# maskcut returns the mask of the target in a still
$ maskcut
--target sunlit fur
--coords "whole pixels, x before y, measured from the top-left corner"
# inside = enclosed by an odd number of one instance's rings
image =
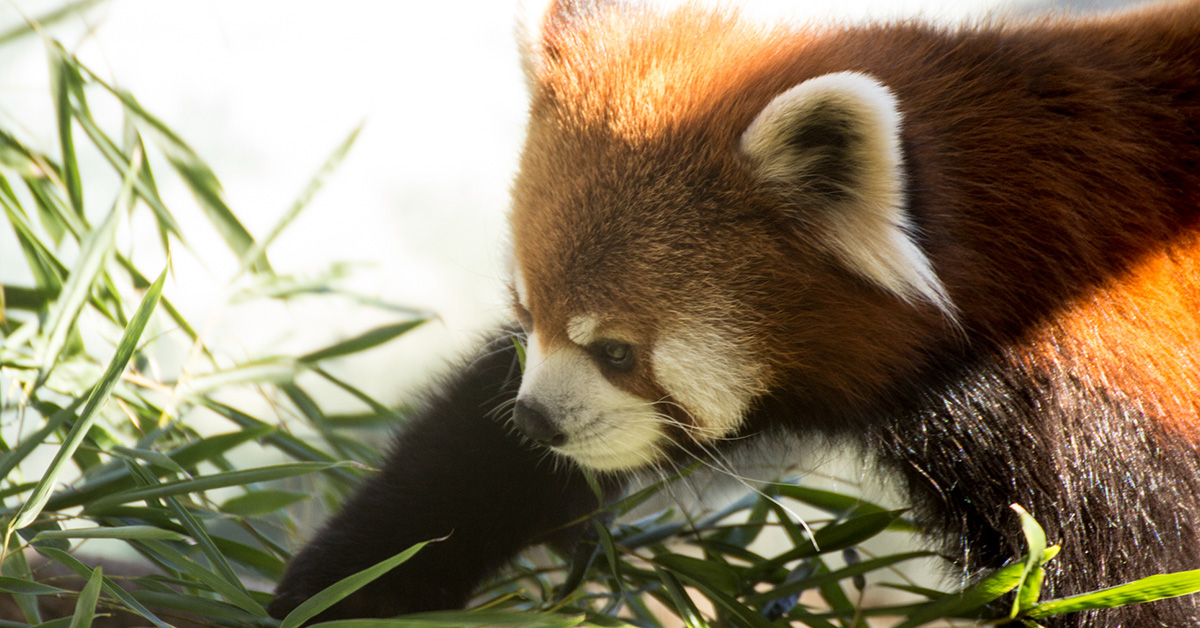
[[[894,97],[887,88],[869,76],[852,72],[839,72],[808,79],[770,101],[741,137],[741,149],[754,163],[761,177],[780,187],[782,193],[811,208],[823,204],[824,215],[804,226],[821,229],[815,240],[830,247],[851,268],[908,302],[928,300],[953,319],[954,308],[925,256],[911,236],[912,226],[905,211],[900,150],[901,117]],[[807,131],[826,134],[815,139],[827,141],[831,125],[840,136],[832,149],[846,154],[831,155],[810,145],[798,145],[795,137]],[[841,168],[832,190],[816,190],[822,169]]]
[[[433,392],[401,434],[385,465],[290,567],[270,612],[278,618],[323,587],[419,540],[446,537],[324,614],[331,619],[462,605],[475,585],[524,546],[582,528],[569,526],[619,489],[630,467],[667,473],[696,461],[726,473],[731,452],[788,436],[856,445],[906,492],[914,518],[965,583],[1025,551],[1013,502],[1033,513],[1062,552],[1047,568],[1043,597],[1071,595],[1169,571],[1200,569],[1200,5],[1194,0],[1093,19],[1050,18],[949,29],[914,22],[831,27],[753,24],[728,11],[640,9],[620,3],[560,2],[522,45],[531,98],[528,129],[511,211],[514,309],[530,349],[522,382],[511,329],[491,338],[478,355]],[[1200,606],[1194,596],[1045,620],[1046,627],[1130,628],[1199,626]],[[557,455],[523,440],[511,411],[521,397],[552,406]],[[598,497],[574,461],[606,469]],[[605,362],[606,346],[623,359]]]
[[[666,468],[697,457],[715,461],[730,441],[777,429],[855,440],[904,481],[920,520],[968,575],[1020,553],[1020,533],[1007,506],[1022,503],[1064,544],[1063,564],[1046,585],[1057,595],[1077,592],[1168,569],[1200,568],[1200,270],[1200,3],[1167,4],[1109,18],[1049,19],[948,30],[912,23],[832,28],[752,23],[732,13],[689,7],[661,10],[580,1],[553,6],[523,49],[531,99],[527,140],[513,192],[513,252],[523,278],[522,301],[544,346],[571,351],[575,406],[560,404],[555,420],[570,426],[569,406],[587,415],[604,413],[605,403],[583,391],[611,386],[658,408],[638,415],[659,422],[652,447],[613,460],[640,466],[649,452]],[[1194,601],[1179,600],[1087,618],[1090,626],[1189,625],[1200,621]],[[613,337],[634,347],[637,363],[629,372],[606,371],[586,343]],[[567,454],[586,465],[586,448],[627,447],[628,432],[614,430]],[[551,394],[534,381],[521,394]]]

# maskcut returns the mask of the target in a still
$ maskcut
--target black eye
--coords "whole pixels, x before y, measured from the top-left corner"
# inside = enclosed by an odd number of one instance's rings
[[[634,351],[630,344],[614,340],[600,340],[592,345],[591,349],[594,356],[603,366],[618,372],[630,372],[634,366]]]

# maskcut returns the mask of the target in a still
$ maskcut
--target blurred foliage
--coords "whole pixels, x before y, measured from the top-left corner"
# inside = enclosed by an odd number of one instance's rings
[[[125,92],[105,82],[54,40],[46,37],[58,146],[29,146],[11,129],[0,129],[0,204],[25,262],[23,279],[0,285],[0,490],[3,537],[0,588],[17,614],[0,626],[87,626],[105,614],[132,617],[136,625],[276,626],[263,610],[298,538],[289,512],[319,493],[326,508],[340,500],[380,453],[349,430],[387,427],[399,415],[324,368],[399,337],[426,319],[411,310],[339,290],[340,265],[317,281],[281,275],[268,260],[269,246],[296,218],[350,149],[358,129],[337,147],[264,239],[253,238],[228,204],[216,175],[185,141]],[[717,512],[697,518],[672,508],[629,522],[596,526],[595,539],[572,556],[520,562],[512,573],[483,589],[473,610],[352,623],[360,626],[807,626],[825,628],[875,625],[916,626],[949,618],[1015,618],[1029,626],[1047,615],[1181,594],[1200,588],[1197,574],[1182,574],[1067,600],[1039,601],[1042,564],[1054,555],[1032,518],[1022,514],[1030,542],[1028,555],[960,592],[948,593],[907,585],[898,566],[930,556],[926,551],[870,556],[859,544],[886,530],[906,535],[917,531],[901,513],[853,497],[777,482]],[[235,359],[212,350],[198,326],[171,303],[170,260],[173,255],[197,255],[175,216],[177,211],[200,213],[218,234],[228,250],[202,252],[236,259],[226,305],[289,298],[344,299],[385,312],[396,321],[297,356],[253,355]],[[282,622],[292,628],[418,550],[419,546],[330,588]],[[349,393],[367,408],[354,415],[329,414],[298,377],[306,373]],[[118,235],[136,222],[153,225],[159,254],[134,256]],[[173,177],[192,193],[193,203],[169,208],[159,194],[159,176]],[[627,497],[600,521],[612,521],[664,489],[660,483]],[[862,600],[872,587],[903,591],[911,601],[901,605],[870,605]],[[102,568],[87,550],[94,547],[142,567],[128,574]],[[94,116],[90,102],[103,99],[122,113],[116,128]],[[765,555],[755,542],[768,529],[781,531],[790,542]],[[93,181],[119,181],[115,197],[96,206]],[[281,479],[319,476],[318,490],[290,490]],[[187,349],[184,364],[169,367],[156,357],[171,347]],[[83,145],[103,156],[105,167],[85,168],[79,156]],[[828,514],[801,524],[791,511],[798,503]],[[267,414],[242,406],[246,395],[266,401]],[[25,33],[5,33],[2,42]]]

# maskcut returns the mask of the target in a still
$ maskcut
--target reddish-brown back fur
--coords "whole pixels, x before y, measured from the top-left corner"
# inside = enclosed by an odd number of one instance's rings
[[[897,308],[894,298],[868,290],[846,295],[844,273],[822,258],[779,240],[788,231],[772,197],[749,174],[736,149],[741,132],[772,97],[808,78],[845,69],[871,74],[894,91],[900,103],[909,197],[921,243],[958,308],[970,342],[1008,343],[1054,337],[1120,336],[1121,342],[1081,358],[1101,381],[1131,370],[1131,362],[1154,364],[1154,374],[1136,377],[1137,394],[1165,397],[1196,389],[1188,350],[1171,356],[1158,325],[1120,314],[1154,277],[1170,280],[1169,290],[1193,302],[1200,291],[1193,269],[1198,249],[1175,241],[1195,232],[1200,196],[1200,4],[1191,3],[1094,20],[1050,20],[957,30],[905,23],[832,30],[761,26],[724,14],[685,9],[664,16],[622,8],[567,8],[547,22],[544,49],[534,52],[532,121],[513,214],[516,256],[548,294],[608,302],[595,310],[656,314],[637,323],[649,338],[672,312],[666,305],[705,289],[715,302],[746,308],[759,314],[750,335],[761,359],[776,364],[775,383],[801,381],[821,398],[867,398],[925,361],[931,345],[956,341],[954,332],[931,310]],[[1172,338],[1196,342],[1194,309],[1141,299],[1135,307],[1171,313]],[[592,242],[577,256],[580,240],[598,233],[609,238],[611,268],[598,265]],[[1138,272],[1169,249],[1178,271]],[[1173,403],[1172,422],[1195,423],[1195,404]],[[536,304],[550,318],[569,309],[566,303]],[[745,267],[755,267],[761,280],[738,283]],[[1143,360],[1120,357],[1129,350],[1155,353]],[[737,285],[711,285],[713,275]]]
[[[570,3],[549,17],[528,65],[533,93],[528,140],[514,194],[513,229],[515,253],[541,333],[556,334],[573,314],[596,311],[621,322],[635,344],[694,321],[721,321],[753,362],[764,365],[769,390],[751,414],[747,432],[772,425],[862,438],[908,487],[918,518],[968,570],[995,566],[1021,551],[1020,533],[1006,507],[1016,501],[1035,513],[1065,550],[1047,589],[1059,594],[1084,591],[1167,570],[1200,568],[1200,173],[1200,3],[1193,1],[1093,19],[1046,19],[954,29],[909,22],[822,29],[749,24],[732,15],[687,8],[668,13]],[[895,94],[902,119],[903,184],[916,239],[958,310],[957,325],[933,307],[907,304],[846,268],[819,245],[820,208],[795,207],[758,177],[739,149],[741,135],[772,98],[812,77],[845,70],[871,75]],[[1088,626],[1193,625],[1200,617],[1195,601],[1181,600],[1092,616]]]

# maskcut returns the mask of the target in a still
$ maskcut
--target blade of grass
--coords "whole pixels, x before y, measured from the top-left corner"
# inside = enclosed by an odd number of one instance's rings
[[[1024,569],[1012,605],[1009,618],[1014,619],[1018,614],[1038,601],[1044,576],[1042,565],[1045,561],[1046,547],[1046,537],[1044,531],[1032,515],[1016,503],[1010,506],[1019,517],[1028,548],[1024,563]]]
[[[77,399],[67,408],[51,413],[45,425],[35,433],[30,435],[21,441],[16,448],[0,456],[0,477],[5,477],[43,443],[48,436],[62,427],[68,419],[73,418],[77,409],[83,403],[83,399]]]
[[[33,276],[38,287],[52,296],[61,294],[63,277],[67,275],[66,268],[49,249],[38,240],[27,218],[19,207],[0,197],[0,204],[4,207],[6,215],[26,259],[28,269]]]
[[[277,222],[264,238],[255,243],[240,258],[239,270],[233,277],[239,276],[264,254],[268,248],[274,241],[295,219],[322,187],[327,179],[339,166],[355,142],[365,123],[360,122],[329,156],[285,213]]]
[[[31,541],[36,541],[55,538],[108,539],[127,539],[144,540],[149,539],[179,541],[187,540],[186,536],[170,530],[165,530],[154,526],[136,525],[131,526],[57,530],[48,530],[37,533]]]
[[[955,594],[945,596],[921,607],[893,628],[913,628],[941,618],[962,616],[978,609],[1015,589],[1021,582],[1024,571],[1024,563],[1018,563],[1001,568],[989,574],[978,582]]]
[[[92,285],[103,271],[106,261],[113,251],[116,243],[116,229],[120,218],[131,199],[132,177],[127,177],[124,182],[119,197],[103,223],[82,241],[79,262],[67,278],[61,293],[52,308],[46,327],[49,331],[46,347],[39,362],[39,376],[34,388],[38,387],[44,383],[58,360],[79,315],[90,294]]]
[[[280,628],[298,628],[303,624],[359,589],[405,562],[432,541],[418,543],[399,553],[374,565],[342,579],[304,601],[283,619]]]
[[[104,374],[92,389],[82,412],[59,449],[46,472],[31,496],[8,523],[5,532],[5,548],[12,531],[25,527],[35,520],[49,498],[54,486],[72,455],[82,442],[117,382],[120,378],[137,348],[140,337],[159,299],[166,277],[165,268],[156,281],[146,292],[137,311],[118,344],[116,352]]]
[[[82,79],[74,68],[65,60],[65,53],[57,43],[47,37],[46,41],[49,57],[51,86],[62,160],[62,174],[72,209],[82,219],[85,215],[83,203],[83,195],[73,139],[70,93],[81,88]]]
[[[63,589],[42,583],[20,578],[8,576],[0,576],[0,591],[14,594],[37,595],[58,595],[68,593]]]
[[[107,577],[102,575],[102,589],[109,595],[118,599],[135,612],[159,628],[174,628],[168,624],[164,622],[127,592],[113,582]],[[78,575],[91,581],[93,570],[67,552],[55,548],[37,547],[37,551],[46,557],[63,565]]]
[[[240,257],[246,254],[254,245],[254,239],[236,217],[225,202],[223,189],[214,173],[187,144],[164,124],[144,109],[131,94],[111,86],[84,66],[80,65],[81,69],[89,74],[90,78],[102,86],[120,100],[124,107],[158,146],[168,161],[191,191],[201,208],[234,253]],[[263,253],[253,262],[253,270],[260,272],[273,272],[266,257]]]
[[[420,318],[373,329],[358,336],[300,357],[298,361],[302,363],[313,363],[329,359],[358,353],[385,343],[401,335],[426,322],[429,319]]]
[[[146,163],[137,172],[134,187],[137,194],[152,210],[161,227],[183,241],[183,235],[176,220],[160,198],[150,170]],[[99,149],[106,159],[123,178],[134,172],[132,158],[127,158],[98,126],[93,119],[82,111],[75,109],[74,114],[81,127],[95,146]],[[133,150],[145,153],[139,138]]]
[[[273,465],[244,470],[232,471],[213,474],[192,479],[169,482],[149,487],[125,491],[103,497],[84,505],[84,513],[100,513],[114,506],[135,501],[140,501],[234,486],[240,486],[256,482],[266,482],[345,466],[349,463],[298,462]]]
[[[1023,617],[1038,619],[1066,613],[1095,609],[1112,608],[1135,603],[1142,603],[1200,592],[1200,569],[1170,574],[1155,575],[1122,585],[1088,593],[1048,601],[1037,604],[1028,610]]]
[[[228,602],[257,617],[266,617],[267,613],[260,603],[254,600],[238,580],[230,581],[228,577],[206,568],[197,561],[161,541],[151,540],[142,540],[137,543],[144,551],[168,562],[176,569],[186,573],[207,585],[214,591],[226,598]]]
[[[77,0],[52,11],[33,18],[26,17],[26,23],[11,28],[0,34],[0,45],[6,44],[22,37],[33,34],[45,26],[49,26],[71,17],[85,10],[108,1],[106,0]]]
[[[93,571],[86,584],[80,593],[70,624],[68,628],[90,628],[94,617],[96,605],[98,601],[100,591],[103,584],[103,572],[101,567],[97,566]]]

